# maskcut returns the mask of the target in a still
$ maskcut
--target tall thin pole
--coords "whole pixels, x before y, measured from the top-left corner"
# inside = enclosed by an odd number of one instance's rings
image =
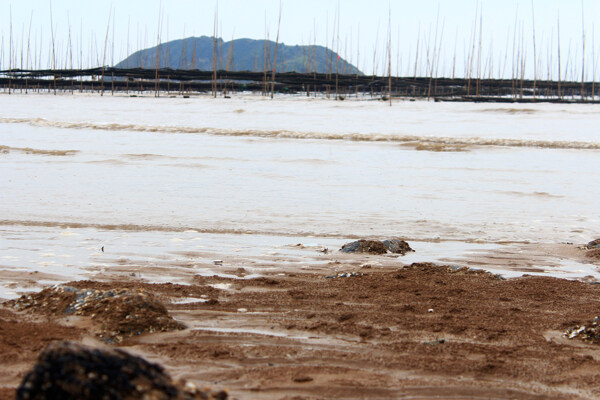
[[[30,69],[30,59],[31,54],[30,49],[31,49],[30,45],[31,37],[31,29],[32,25],[33,9],[30,16],[30,20],[28,32],[27,50],[26,59],[26,69]],[[28,90],[28,81],[26,77],[25,81],[26,89],[25,93],[27,94]]]
[[[277,58],[278,44],[278,40],[279,36],[281,19],[282,11],[282,4],[280,0],[280,2],[278,24],[275,47],[274,60],[273,68],[272,72],[271,91],[271,99],[273,99],[274,95],[274,85],[276,70]]]
[[[9,78],[8,93],[10,96],[11,92],[11,87],[12,81],[11,83],[12,75],[12,5],[10,5],[9,8],[10,21],[9,40]]]
[[[558,14],[557,19],[557,33],[558,55],[558,98],[561,99],[561,54],[560,33],[560,17]]]
[[[336,53],[336,89],[335,87],[336,93],[336,100],[340,99],[339,98],[338,83],[338,73],[340,54],[339,56],[340,43],[339,36],[340,14],[340,1],[338,0],[337,13],[337,19],[336,17],[337,24],[337,29],[336,36],[337,34],[336,42],[337,48]]]
[[[216,90],[217,80],[217,34],[218,12],[218,0],[215,7],[215,11],[213,27],[213,70],[212,93],[214,98],[216,98],[217,88]]]
[[[109,17],[107,25],[107,28],[105,36],[104,46],[103,53],[102,66],[101,87],[101,96],[103,96],[104,90],[105,65],[106,63],[106,51],[109,32],[112,10],[110,10],[109,13]]]
[[[56,70],[56,59],[55,50],[54,31],[53,26],[52,7],[52,3],[50,0],[50,9],[51,29],[52,49],[52,60],[53,70]],[[56,75],[55,73],[53,74],[54,80],[53,78],[54,84],[54,95],[56,95]]]
[[[583,101],[585,94],[585,89],[584,85],[585,77],[585,35],[584,12],[584,2],[585,1],[581,0],[581,9],[582,37],[582,64],[581,87],[581,98]]]
[[[535,32],[536,34],[535,23],[535,14],[534,9],[533,0],[531,0],[532,14],[532,20],[533,40],[533,44],[534,72],[533,93],[533,98],[535,102],[536,94],[537,72],[537,60],[536,41],[536,37]]]
[[[159,4],[158,26],[157,33],[157,44],[156,48],[157,50],[157,54],[155,58],[155,97],[159,97],[160,95],[159,75],[159,71],[161,60],[161,53],[162,49],[161,42],[162,13],[162,1]]]
[[[391,71],[392,67],[391,58],[392,60],[391,53],[391,36],[392,38],[391,32],[392,28],[391,27],[391,3],[389,3],[388,6],[388,62],[388,92],[389,102],[390,108],[392,105],[392,86]]]

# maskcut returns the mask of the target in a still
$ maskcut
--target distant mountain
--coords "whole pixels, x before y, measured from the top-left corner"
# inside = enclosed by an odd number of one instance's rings
[[[116,68],[156,68],[158,55],[160,68],[213,70],[213,37],[202,36],[171,41],[154,47],[138,51],[117,64]],[[334,52],[322,46],[289,46],[279,42],[277,49],[277,72],[315,72],[319,73],[336,72],[336,61],[338,74],[356,74],[357,68],[340,57]],[[276,43],[272,41],[245,39],[238,39],[226,42],[219,38],[217,42],[217,69],[236,71],[263,71],[264,60],[268,59],[267,70],[272,70]]]

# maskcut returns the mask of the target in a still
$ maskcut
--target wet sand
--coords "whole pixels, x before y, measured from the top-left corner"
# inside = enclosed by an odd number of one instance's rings
[[[567,328],[586,323],[599,314],[600,285],[581,281],[534,276],[503,279],[484,271],[471,271],[430,264],[402,264],[386,256],[328,254],[320,265],[305,269],[275,268],[256,279],[248,270],[221,268],[232,277],[202,276],[187,272],[186,284],[152,283],[117,268],[89,280],[68,283],[75,288],[148,290],[158,296],[172,316],[189,329],[129,337],[116,346],[164,365],[172,377],[191,380],[201,387],[227,388],[232,398],[251,399],[451,398],[460,399],[486,398],[519,399],[556,398],[599,398],[600,352],[598,345],[563,337]],[[0,371],[0,399],[11,399],[22,376],[32,366],[39,351],[51,341],[67,339],[106,347],[95,333],[103,317],[59,316],[17,311],[0,307]],[[585,250],[572,246],[567,249],[558,247],[557,253],[580,259],[585,257]],[[22,280],[33,279],[28,273]],[[342,273],[355,273],[343,278]]]

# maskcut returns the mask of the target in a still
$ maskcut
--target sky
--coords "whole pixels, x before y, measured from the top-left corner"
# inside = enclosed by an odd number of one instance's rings
[[[281,9],[279,41],[289,45],[316,44],[330,47],[365,73],[388,74],[388,41],[391,36],[392,75],[411,76],[415,74],[423,76],[490,76],[508,79],[523,72],[524,77],[557,78],[559,46],[561,59],[561,79],[581,80],[582,71],[586,80],[599,79],[598,59],[600,54],[600,0],[592,0],[280,0],[128,0],[124,1],[54,0],[0,0],[0,70],[12,67],[53,67],[52,38],[57,67],[89,67],[115,64],[132,52],[158,43],[190,36],[212,36],[217,8],[218,35],[227,41],[235,38],[276,39],[279,13]],[[560,46],[557,38],[560,25]]]

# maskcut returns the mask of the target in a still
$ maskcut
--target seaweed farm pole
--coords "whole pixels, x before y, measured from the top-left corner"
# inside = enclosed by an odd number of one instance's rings
[[[339,101],[338,80],[338,71],[340,55],[339,54],[340,49],[339,30],[340,8],[339,10],[340,4],[339,0],[338,1],[336,22],[337,24],[337,30],[334,26],[334,29],[336,29],[336,36],[337,34],[336,43],[337,48],[336,55],[336,78],[335,85],[336,95],[335,99]]]
[[[127,56],[126,61],[126,67],[128,70],[129,66],[129,62],[130,54],[129,50],[130,32],[130,15],[128,18],[127,34],[126,55]],[[126,81],[126,94],[128,94],[129,78],[130,77],[125,77]]]
[[[581,97],[582,101],[584,100],[585,92],[584,82],[585,78],[585,36],[584,13],[584,2],[585,1],[581,0],[581,4],[582,32],[582,66],[581,89]]]
[[[31,46],[30,48],[31,34],[31,27],[32,25],[33,9],[30,16],[30,21],[29,25],[28,34],[27,51],[26,58],[26,68],[30,70],[30,58],[31,52],[30,53]],[[26,76],[25,83],[25,92],[27,95],[28,91],[28,79]]]
[[[115,18],[115,11],[113,8],[113,18],[112,35],[111,56],[111,65],[113,72],[111,72],[111,95],[114,95],[114,44],[114,40],[115,40],[114,36],[115,22],[114,24]]]
[[[512,71],[511,78],[512,86],[513,98],[516,98],[516,60],[515,62],[516,56],[516,43],[517,25],[517,21],[518,15],[516,12],[515,17],[515,21],[513,35],[513,41],[512,64]],[[560,86],[559,84],[559,88],[560,90]]]
[[[110,25],[110,22],[111,14],[109,11],[109,18],[105,37],[103,55],[102,65],[101,84],[101,96],[103,96],[104,90],[104,84],[105,70],[106,50],[107,44]]]
[[[480,83],[482,75],[483,72],[481,68],[482,46],[482,37],[483,33],[482,26],[482,14],[483,10],[481,5],[479,10],[480,14],[479,36],[478,43],[477,75],[476,86],[476,96],[478,97],[480,94]]]
[[[592,88],[592,100],[595,100],[595,81],[596,75],[597,61],[595,53],[595,37],[594,26],[592,23],[592,57],[593,67]]]
[[[218,6],[218,1],[215,8],[214,22],[213,27],[213,73],[212,88],[212,92],[213,98],[216,98],[216,88],[217,82],[216,84],[217,76],[217,44],[216,40],[217,30]]]
[[[0,70],[4,69],[2,68],[4,59],[4,34],[3,31],[1,36],[0,43]]]
[[[155,59],[155,97],[159,97],[160,95],[159,75],[159,71],[161,59],[161,35],[162,13],[162,5],[163,4],[159,3],[158,29],[157,30],[157,47],[156,45],[157,53]]]
[[[359,87],[358,82],[359,71],[360,53],[360,24],[358,25],[357,36],[357,52],[356,71],[356,76],[355,78],[357,83],[356,86],[356,97],[358,98]]]
[[[560,17],[558,14],[557,21],[557,32],[558,54],[558,98],[560,101],[561,97],[561,56],[560,35]]]
[[[389,3],[388,16],[388,22],[389,26],[388,27],[388,88],[389,106],[392,107],[392,81],[391,76],[392,64],[391,59],[392,61],[391,50],[392,50],[391,43],[391,36],[392,38],[391,31],[392,31],[391,24],[391,6]]]
[[[82,21],[82,17],[80,20],[80,42],[79,40],[80,48],[79,67],[80,73],[81,73],[83,61],[82,49],[83,45]],[[79,78],[80,82],[80,93],[82,93],[83,87],[83,78],[81,74],[80,74]]]
[[[418,33],[416,47],[415,59],[414,74],[414,78],[416,81],[417,72],[417,68],[419,53],[420,32],[420,22],[419,24]]]
[[[71,29],[70,20],[68,16],[68,38],[70,62],[70,67],[69,69],[73,70],[73,57],[72,48]],[[74,90],[73,85],[74,85],[73,81],[73,77],[71,77],[71,94],[73,94]]]
[[[266,12],[265,10],[265,36],[263,52],[263,76],[262,95],[265,96],[267,95],[267,73],[268,65],[270,61],[270,55],[268,51],[270,47],[269,40],[269,36],[267,27]]]
[[[535,16],[534,9],[533,0],[531,0],[532,14],[532,18],[533,40],[533,50],[534,72],[533,93],[533,100],[535,101],[536,97],[536,93],[537,73],[537,57],[536,46],[535,25]]]
[[[9,69],[8,67],[9,75],[8,94],[10,95],[11,94],[12,74],[12,6],[9,7],[10,19],[9,41]]]
[[[271,90],[271,99],[273,99],[274,95],[274,85],[276,70],[277,59],[278,41],[280,29],[281,16],[282,12],[282,5],[280,0],[280,2],[278,24],[275,47],[274,60],[272,73]]]
[[[53,25],[52,8],[52,4],[50,1],[50,9],[51,29],[52,49],[52,59],[53,69],[55,72],[56,68],[56,58],[55,49],[54,34]],[[54,88],[54,95],[56,95],[56,75],[54,72],[53,76]]]

